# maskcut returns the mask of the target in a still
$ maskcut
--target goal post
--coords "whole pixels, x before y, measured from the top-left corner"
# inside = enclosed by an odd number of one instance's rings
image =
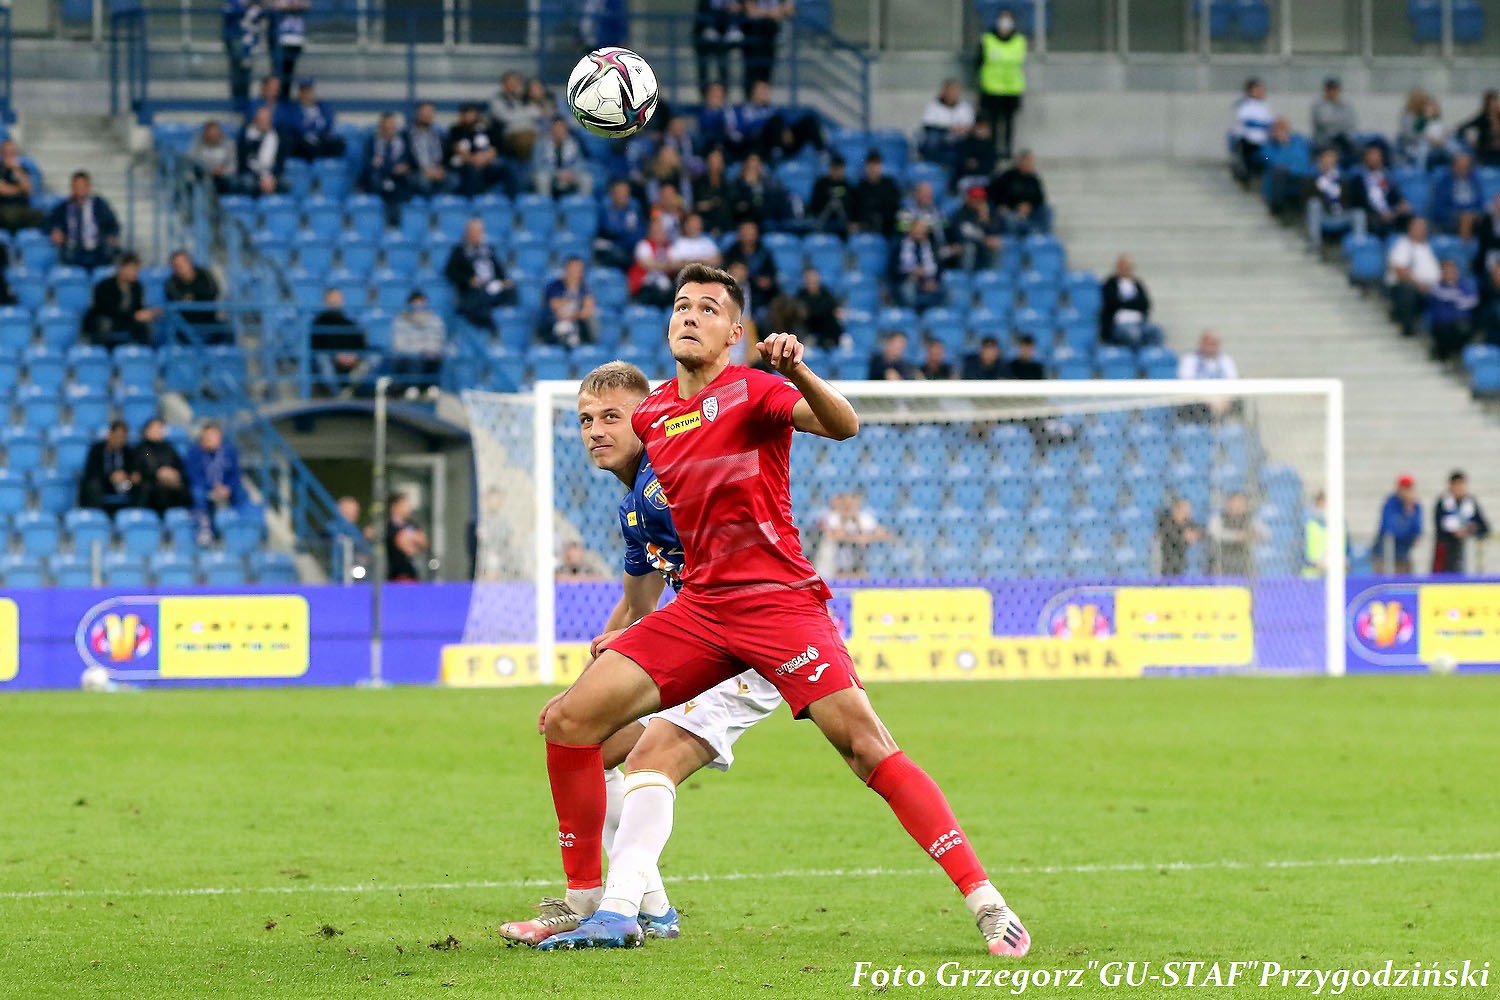
[[[792,449],[793,514],[807,552],[835,590],[834,611],[863,673],[891,677],[1110,676],[1181,672],[1344,672],[1344,582],[1343,386],[1336,380],[1251,380],[1232,381],[836,382],[861,415],[861,433],[846,443],[797,434]],[[625,487],[613,476],[594,469],[582,446],[576,415],[576,381],[542,381],[525,394],[464,393],[475,445],[477,496],[476,582],[465,637],[475,684],[497,670],[507,683],[570,681],[587,657],[579,648],[599,630],[619,594],[621,544],[616,511]],[[1317,516],[1329,558],[1310,562],[1306,531]],[[1326,499],[1321,516],[1312,507],[1318,493]],[[565,549],[574,564],[558,575]]]

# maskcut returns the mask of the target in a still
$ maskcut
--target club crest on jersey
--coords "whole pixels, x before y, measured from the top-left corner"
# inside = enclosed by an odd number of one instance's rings
[[[660,510],[668,510],[668,503],[663,488],[658,480],[654,478],[643,491],[644,498],[654,507]]]
[[[698,428],[702,422],[702,411],[696,411],[667,420],[665,424],[665,436],[669,437]]]
[[[719,410],[719,404],[716,396],[711,396],[703,401],[701,410],[704,418],[711,422],[715,419]]]

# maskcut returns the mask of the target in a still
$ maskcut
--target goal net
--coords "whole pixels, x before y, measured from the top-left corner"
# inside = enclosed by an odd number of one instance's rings
[[[1343,672],[1344,579],[1343,546],[1341,388],[1331,380],[1236,381],[840,383],[862,417],[861,433],[845,443],[796,434],[792,454],[792,502],[804,548],[836,593],[832,608],[863,676],[869,679],[1082,676],[1228,671]],[[620,596],[621,554],[617,509],[625,488],[615,476],[593,468],[579,437],[575,382],[539,382],[527,395],[464,394],[474,442],[478,501],[475,582],[464,643],[445,657],[445,677],[454,684],[567,683],[587,661],[587,646]]]

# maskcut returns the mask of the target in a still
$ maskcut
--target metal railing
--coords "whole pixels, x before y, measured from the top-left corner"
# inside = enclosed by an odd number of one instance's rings
[[[466,89],[464,99],[488,99],[500,69],[515,69],[558,89],[589,44],[576,16],[565,16],[543,3],[534,15],[471,10],[459,18],[441,11],[393,8],[374,13],[362,7],[357,15],[308,11],[308,32],[317,49],[303,58],[299,70],[316,74],[322,95],[339,110],[360,113],[412,108],[419,99],[432,99],[442,108],[457,106],[456,91]],[[145,6],[111,13],[109,39],[112,114],[131,113],[144,123],[161,111],[223,112],[236,109],[230,97],[220,6],[199,1],[173,6]],[[786,27],[777,51],[774,77],[790,104],[815,107],[844,124],[868,127],[870,112],[870,56],[813,21],[797,20]],[[643,14],[630,17],[631,44],[653,63],[664,99],[671,103],[694,103],[698,99],[692,16]],[[274,51],[264,45],[253,57],[256,78],[271,70]],[[204,97],[204,82],[223,80],[223,97]]]

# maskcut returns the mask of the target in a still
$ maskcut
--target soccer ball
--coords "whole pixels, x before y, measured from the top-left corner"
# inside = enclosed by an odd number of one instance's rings
[[[81,675],[80,683],[83,690],[90,691],[105,691],[111,688],[111,680],[109,671],[105,668],[96,664],[86,668]]]
[[[619,138],[630,136],[645,127],[655,111],[658,100],[658,84],[650,65],[637,53],[621,47],[604,47],[591,52],[580,60],[570,75],[567,88],[568,104],[576,120],[588,131],[601,136]]]

